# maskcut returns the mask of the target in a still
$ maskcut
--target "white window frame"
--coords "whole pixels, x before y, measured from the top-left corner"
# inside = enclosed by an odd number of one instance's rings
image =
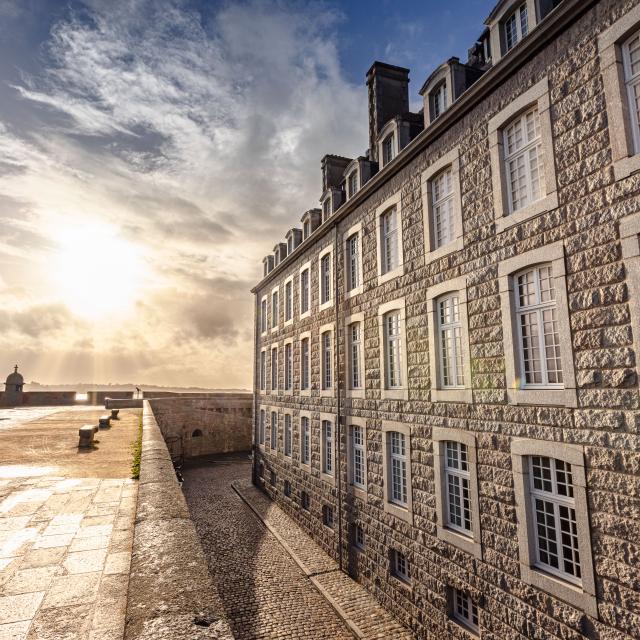
[[[494,65],[503,57],[516,47],[515,44],[508,52],[506,49],[506,41],[503,28],[505,19],[509,17],[515,10],[523,4],[527,5],[528,34],[532,33],[538,23],[538,16],[536,4],[536,0],[511,0],[504,3],[496,14],[492,15],[488,25],[490,32],[490,41],[492,57],[492,61]]]
[[[452,620],[456,623],[477,636],[480,634],[480,608],[478,603],[468,591],[454,587],[450,587],[450,593],[449,612]],[[463,609],[467,608],[467,616],[459,612],[458,607],[459,603]],[[473,622],[474,612],[477,622]]]
[[[258,416],[258,443],[260,450],[264,451],[265,447],[266,439],[266,421],[269,408],[264,406],[260,406]]]
[[[352,170],[347,173],[345,183],[346,189],[345,189],[347,201],[354,197],[360,188],[360,171],[358,165]],[[351,192],[351,180],[355,175],[356,185],[355,191]]]
[[[269,447],[272,452],[277,452],[278,437],[279,425],[279,413],[272,408],[270,412],[270,428]],[[274,424],[273,420],[275,414],[276,419],[275,424],[275,431],[274,428]],[[274,439],[275,441],[275,447],[274,444]]]
[[[504,52],[505,54],[509,52],[529,34],[529,13],[526,1],[521,2],[523,3],[517,5],[510,13],[503,18],[502,23],[503,34]],[[510,45],[508,41],[507,24],[512,18],[513,20],[515,28],[515,39]],[[524,9],[524,15],[526,22],[525,28],[523,28],[523,7]]]
[[[364,551],[366,546],[366,536],[364,528],[360,522],[353,523],[352,545],[356,550],[360,551]]]
[[[378,311],[379,341],[380,362],[381,366],[380,370],[381,374],[380,382],[382,399],[395,399],[408,400],[408,381],[406,325],[405,298],[401,298],[386,303],[379,306]],[[388,388],[389,371],[386,334],[385,325],[385,316],[397,310],[400,314],[401,366],[402,386],[395,388]]]
[[[365,371],[366,371],[364,358],[365,354],[364,341],[365,331],[364,320],[365,318],[364,313],[357,313],[345,318],[344,332],[345,348],[345,356],[344,360],[345,368],[345,376],[346,384],[344,390],[345,397],[350,398],[364,398],[366,386]],[[351,335],[351,325],[357,323],[360,325],[360,353],[359,372],[361,385],[355,389],[352,384],[352,375],[353,359]]]
[[[285,457],[292,458],[293,444],[293,417],[291,411],[285,411],[283,421],[284,422],[283,429],[283,453]]]
[[[471,356],[469,336],[467,285],[466,276],[461,276],[427,288],[427,295],[429,358],[429,365],[431,384],[431,402],[460,402],[471,403],[473,399],[471,372]],[[460,387],[443,387],[442,382],[441,370],[442,362],[439,335],[439,324],[438,303],[445,295],[457,293],[459,300],[459,312],[462,337],[462,349],[464,385]]]
[[[464,245],[463,220],[462,219],[459,147],[455,147],[432,164],[423,172],[421,177],[423,212],[423,221],[425,244],[425,262],[429,263],[453,252],[463,249]],[[452,192],[451,196],[453,225],[453,241],[436,248],[435,215],[433,197],[433,181],[449,168],[451,169]]]
[[[376,208],[376,232],[378,285],[381,285],[390,280],[404,274],[403,227],[402,223],[403,217],[401,203],[401,195],[399,191]],[[396,211],[397,231],[397,246],[398,264],[394,269],[390,270],[384,271],[384,263],[383,254],[384,248],[382,240],[382,216],[395,207]]]
[[[582,446],[558,442],[524,439],[513,439],[511,445],[512,468],[513,468],[520,557],[520,573],[523,581],[569,603],[593,617],[598,616],[588,508],[584,454]],[[571,465],[581,570],[581,584],[576,584],[536,567],[536,535],[535,516],[533,512],[529,457],[542,456],[562,461]]]
[[[348,481],[349,491],[356,497],[367,503],[367,498],[368,494],[367,489],[368,484],[367,475],[367,434],[366,419],[352,416],[347,416],[345,420],[347,425],[347,452],[348,456],[347,461]],[[362,455],[363,476],[364,482],[360,484],[355,483],[355,459],[358,452]],[[354,442],[354,428],[359,429],[362,434],[362,443],[358,445]]]
[[[283,370],[284,383],[283,388],[284,392],[293,393],[294,383],[294,369],[293,339],[291,338],[284,341],[283,346]],[[289,352],[289,356],[287,359],[287,350]]]
[[[377,148],[379,165],[381,169],[385,167],[392,162],[396,158],[400,151],[399,142],[399,128],[398,128],[395,120],[391,120],[386,123],[380,131],[377,138]],[[391,159],[384,163],[384,145],[391,135],[393,136],[392,143],[392,155]]]
[[[334,414],[326,413],[320,413],[320,428],[319,432],[320,440],[320,475],[321,479],[330,484],[335,486],[337,453],[336,448],[337,441],[336,434],[336,419]],[[330,451],[327,451],[327,442],[325,429],[326,423],[330,423],[331,427]],[[330,454],[331,466],[331,471],[327,473],[327,455]]]
[[[547,77],[545,77],[490,119],[488,126],[496,234],[512,226],[554,209],[558,207],[558,197],[554,150],[551,124],[549,86]],[[537,107],[540,124],[544,179],[544,194],[537,200],[513,212],[510,211],[510,198],[505,156],[504,129],[516,119],[533,107]]]
[[[498,265],[498,273],[504,344],[506,387],[507,401],[511,404],[552,405],[571,407],[577,407],[577,394],[573,355],[573,346],[567,299],[564,247],[562,241],[557,242],[502,260]],[[558,328],[561,348],[561,358],[564,382],[562,388],[522,388],[520,382],[522,375],[518,354],[519,348],[517,342],[518,330],[516,321],[515,304],[516,285],[514,275],[529,267],[550,262],[552,266],[558,315]]]
[[[260,320],[261,335],[266,335],[269,329],[268,308],[268,296],[262,296],[261,300],[260,313],[261,317]]]
[[[299,438],[298,442],[299,446],[299,458],[300,466],[304,468],[309,472],[311,468],[312,452],[312,422],[311,413],[306,411],[301,411],[299,415]],[[308,434],[308,458],[305,462],[304,454],[305,446],[305,437],[304,418],[307,422]]]
[[[311,280],[311,262],[308,262],[300,267],[298,278],[299,300],[299,319],[303,319],[309,317],[311,314],[312,299]],[[303,307],[302,303],[303,297],[303,284],[302,279],[304,271],[307,271],[308,285],[308,303],[307,310],[303,312]]]
[[[363,242],[362,223],[359,223],[349,228],[343,236],[344,260],[344,278],[345,300],[362,293],[364,288],[363,285],[363,277],[362,246]],[[349,240],[356,234],[358,238],[358,251],[356,265],[358,276],[358,283],[355,287],[351,286],[350,277],[351,268],[352,264]]]
[[[336,369],[335,364],[336,356],[335,327],[334,323],[330,323],[321,326],[319,330],[320,380],[320,396],[333,397],[336,392]],[[331,352],[328,363],[325,354],[325,346],[323,342],[325,334],[329,334],[330,346]],[[326,364],[329,365],[329,375],[331,386],[326,386],[327,376]]]
[[[437,523],[437,537],[454,546],[478,558],[482,559],[481,534],[481,527],[478,492],[477,453],[476,437],[472,432],[442,427],[433,427],[432,432]],[[467,531],[450,526],[449,521],[447,491],[446,443],[451,441],[466,445],[467,455],[470,504],[471,510],[471,530]]]
[[[447,79],[445,78],[438,83],[430,92],[431,104],[430,122],[432,122],[443,114],[450,105]]]
[[[331,245],[321,251],[318,257],[318,297],[319,311],[321,311],[331,307],[334,302],[334,279],[333,248]],[[322,302],[323,279],[323,274],[322,270],[323,260],[328,255],[329,275],[329,284],[328,299],[324,302]]]
[[[411,578],[410,565],[407,553],[396,548],[392,548],[390,551],[390,575],[402,584],[405,585],[411,585]],[[400,566],[404,562],[404,569]],[[400,556],[402,556],[402,561],[400,560]]]
[[[311,374],[311,332],[304,332],[299,335],[298,343],[299,347],[299,392],[301,396],[310,396],[312,387]],[[308,385],[305,389],[303,386],[304,374],[303,366],[304,364],[303,353],[303,341],[307,340],[308,350],[308,360],[307,379]]]
[[[269,362],[270,390],[272,392],[278,393],[279,387],[279,376],[278,347],[277,343],[271,345],[269,352],[269,356],[270,358]],[[276,353],[275,366],[276,379],[274,384],[273,374],[274,372],[273,361],[273,353],[274,349]]]
[[[403,423],[384,420],[382,424],[383,466],[384,504],[384,511],[413,525],[412,481],[411,464],[411,430],[409,425]],[[391,470],[392,460],[390,440],[390,432],[398,432],[405,436],[405,446],[407,497],[406,504],[397,504],[391,500],[392,479]]]
[[[640,170],[640,128],[634,129],[634,118],[631,112],[627,83],[625,54],[623,50],[630,37],[640,30],[640,5],[635,5],[598,36],[598,51],[603,79],[614,174],[616,180],[621,180]]]
[[[326,196],[321,200],[321,219],[323,223],[331,217],[333,213],[332,193],[331,189],[329,189]],[[327,209],[328,204],[328,211]]]
[[[275,332],[278,330],[280,307],[280,299],[279,286],[275,286],[271,292],[271,332]],[[276,296],[276,304],[273,303],[274,295]]]
[[[621,219],[619,229],[622,251],[626,272],[626,281],[628,292],[627,302],[629,306],[634,348],[636,356],[636,369],[640,375],[640,214],[635,213]]]
[[[286,279],[283,286],[284,298],[284,327],[291,325],[293,323],[294,313],[294,289],[293,276]],[[290,288],[290,300],[288,300],[287,295],[287,289],[288,285]],[[287,318],[287,307],[290,306],[290,312],[288,320]]]
[[[259,370],[259,389],[261,394],[265,394],[267,391],[267,348],[262,348],[260,352]]]

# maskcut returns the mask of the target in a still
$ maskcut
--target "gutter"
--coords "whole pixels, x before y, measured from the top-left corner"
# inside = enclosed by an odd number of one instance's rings
[[[420,153],[468,113],[501,84],[513,75],[552,40],[601,0],[566,0],[557,7],[523,40],[519,43],[484,74],[437,119],[426,128],[403,149],[393,161],[383,168],[373,177],[351,198],[344,203],[333,216],[322,224],[288,256],[255,286],[250,291],[255,294],[278,277],[289,265],[290,256],[302,255],[303,251],[325,235],[376,191],[412,161]]]

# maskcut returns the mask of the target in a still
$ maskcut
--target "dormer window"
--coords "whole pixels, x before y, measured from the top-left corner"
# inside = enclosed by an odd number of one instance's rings
[[[287,255],[288,255],[293,251],[294,245],[294,241],[292,236],[290,236],[287,240]]]
[[[329,195],[323,202],[322,206],[323,216],[323,222],[327,220],[330,217],[331,213],[331,196]]]
[[[433,120],[439,117],[447,108],[447,87],[446,82],[442,82],[436,87],[432,93],[432,118]]]
[[[394,159],[394,141],[395,135],[392,131],[382,142],[382,165],[385,166]]]
[[[347,196],[349,200],[355,195],[358,190],[358,170],[356,169],[347,176]]]
[[[523,38],[528,34],[528,13],[526,3],[523,3],[510,15],[504,21],[504,31],[505,53],[511,49]]]
[[[303,225],[303,239],[307,239],[310,236],[311,232],[311,225],[309,220],[306,220]]]

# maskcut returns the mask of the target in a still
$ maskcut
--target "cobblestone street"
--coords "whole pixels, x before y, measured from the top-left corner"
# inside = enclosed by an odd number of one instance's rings
[[[237,640],[269,639],[314,640],[333,640],[352,639],[353,636],[334,611],[279,543],[233,490],[230,484],[235,480],[247,478],[251,472],[247,457],[202,464],[186,469],[183,490],[200,537],[231,626]]]

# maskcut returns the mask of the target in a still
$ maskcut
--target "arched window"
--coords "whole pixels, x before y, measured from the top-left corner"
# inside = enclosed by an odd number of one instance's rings
[[[192,432],[191,436],[192,438],[201,437],[204,435],[200,429],[196,429]]]

